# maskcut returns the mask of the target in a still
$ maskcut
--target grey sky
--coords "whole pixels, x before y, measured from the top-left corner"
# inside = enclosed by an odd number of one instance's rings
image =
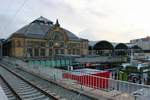
[[[150,14],[149,12],[150,6],[148,5],[150,2],[149,0],[28,0],[25,4],[21,9],[19,9],[22,4],[25,0],[2,0],[0,4],[0,32],[1,38],[7,38],[7,37],[18,29],[32,21],[37,18],[41,16],[43,16],[49,19],[54,22],[58,18],[61,25],[63,27],[71,31],[76,34],[76,35],[84,38],[88,38],[90,40],[106,40],[114,42],[127,42],[131,39],[140,38],[140,37],[144,37],[150,34]],[[20,11],[18,12],[14,19],[14,16],[16,13],[16,11]]]

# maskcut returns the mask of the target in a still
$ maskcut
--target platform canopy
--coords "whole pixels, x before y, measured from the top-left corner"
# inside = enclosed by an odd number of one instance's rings
[[[128,46],[127,45],[123,43],[120,43],[116,45],[115,48],[116,49],[126,49],[124,50],[128,49]]]
[[[113,45],[109,42],[104,40],[105,41],[100,41],[95,44],[94,46],[94,50],[114,50],[114,49]]]

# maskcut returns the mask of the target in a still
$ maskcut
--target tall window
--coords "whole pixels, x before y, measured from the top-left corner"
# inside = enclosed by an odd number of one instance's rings
[[[77,55],[80,55],[80,49],[77,49]]]
[[[49,49],[49,56],[52,56],[53,52],[52,53],[52,49]]]
[[[28,48],[27,51],[28,57],[33,57],[33,52],[32,48]]]
[[[64,54],[64,49],[61,49],[61,54]]]
[[[76,50],[74,48],[73,50],[73,55],[77,54],[76,53]]]
[[[60,47],[64,47],[64,42],[61,42],[60,45]]]
[[[49,47],[52,47],[53,46],[53,42],[51,41],[49,41]]]
[[[45,56],[45,49],[41,49],[40,56]]]
[[[21,41],[19,39],[16,43],[16,46],[19,47],[21,46]]]
[[[37,56],[35,57],[39,56],[39,50],[40,49],[36,48],[34,50],[34,56]]]
[[[55,49],[55,54],[59,54],[59,50],[57,49]]]

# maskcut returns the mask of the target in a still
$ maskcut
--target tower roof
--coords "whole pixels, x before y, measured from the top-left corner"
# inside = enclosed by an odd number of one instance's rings
[[[55,26],[58,27],[60,27],[60,25],[58,21],[58,20],[57,18]]]

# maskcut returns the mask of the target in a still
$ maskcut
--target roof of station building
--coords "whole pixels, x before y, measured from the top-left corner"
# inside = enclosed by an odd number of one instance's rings
[[[45,36],[49,31],[50,30],[56,25],[54,24],[53,23],[53,22],[48,19],[41,16],[41,17],[38,18],[32,22],[18,30],[13,34],[16,34],[23,35],[27,37],[34,38],[44,38]],[[75,34],[65,29],[60,27],[66,34],[67,35],[69,40],[80,40]]]

